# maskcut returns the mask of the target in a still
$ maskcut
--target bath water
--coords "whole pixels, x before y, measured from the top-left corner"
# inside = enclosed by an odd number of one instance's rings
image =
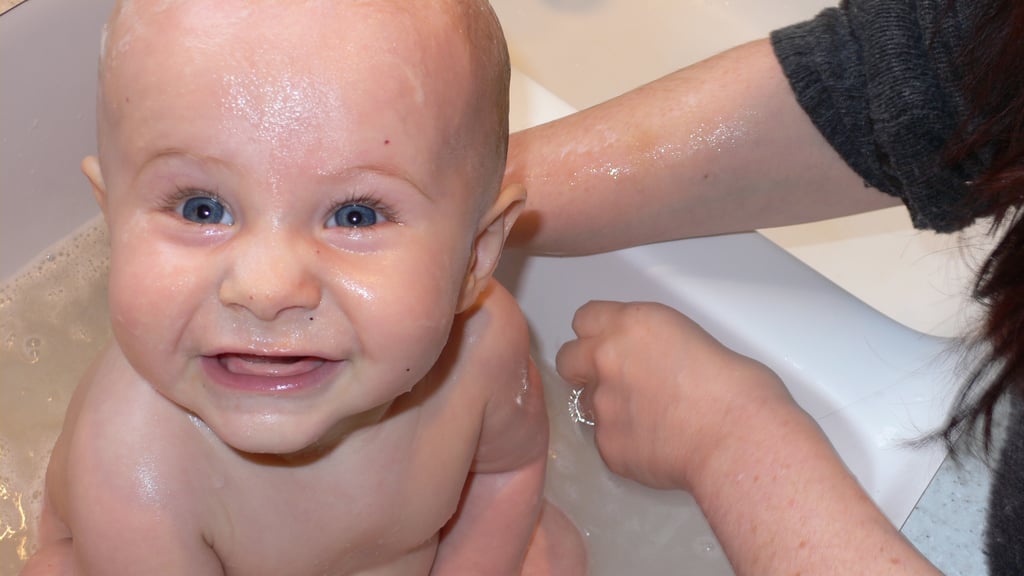
[[[14,575],[33,550],[42,502],[44,474],[52,446],[59,433],[67,404],[80,376],[111,335],[106,298],[108,258],[106,227],[97,219],[49,249],[0,290],[0,574]],[[552,431],[546,492],[575,522],[587,540],[591,576],[608,576],[632,573],[650,576],[673,574],[728,575],[733,573],[698,508],[686,493],[654,491],[614,475],[604,466],[595,447],[591,427],[573,422],[569,407],[571,389],[542,361],[539,367],[544,382]]]
[[[79,377],[110,337],[106,297],[107,245],[105,228],[98,222],[93,222],[52,247],[0,289],[0,574],[13,575],[32,551],[42,502],[43,480],[51,449],[60,431],[66,407]]]

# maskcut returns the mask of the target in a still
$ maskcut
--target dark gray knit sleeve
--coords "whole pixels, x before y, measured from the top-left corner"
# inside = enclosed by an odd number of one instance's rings
[[[771,42],[797,98],[818,129],[844,159],[870,186],[904,199],[915,226],[948,233],[967,224],[961,202],[972,174],[962,167],[948,167],[942,160],[943,148],[965,115],[957,62],[965,36],[970,29],[974,0],[846,0],[836,8],[827,9],[811,20],[772,32]]]

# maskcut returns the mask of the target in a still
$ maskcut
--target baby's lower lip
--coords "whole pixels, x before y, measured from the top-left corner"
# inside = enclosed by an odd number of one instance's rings
[[[212,380],[228,388],[256,392],[285,392],[316,387],[328,378],[333,372],[338,363],[321,358],[301,356],[263,356],[244,354],[221,354],[204,357],[202,361],[204,370]]]

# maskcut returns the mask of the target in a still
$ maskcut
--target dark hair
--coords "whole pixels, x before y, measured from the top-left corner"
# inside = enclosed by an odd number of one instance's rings
[[[963,92],[968,106],[967,117],[946,149],[946,160],[954,164],[981,160],[988,167],[970,183],[963,214],[992,217],[991,234],[1003,231],[1003,235],[981,266],[972,295],[984,307],[986,315],[970,343],[973,356],[967,378],[943,435],[949,448],[961,430],[982,428],[982,445],[986,453],[992,449],[993,413],[1000,401],[1010,395],[1024,393],[1024,213],[1020,209],[1024,201],[1024,3],[1013,0],[994,0],[989,8],[974,24],[973,34],[962,55]]]

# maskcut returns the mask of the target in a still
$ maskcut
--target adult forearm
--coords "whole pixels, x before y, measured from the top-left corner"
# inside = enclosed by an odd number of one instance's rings
[[[865,186],[862,181],[829,146],[796,101],[767,40],[758,40],[684,69],[604,103],[564,119],[512,135],[506,182],[523,182],[528,190],[527,209],[513,233],[512,242],[541,253],[582,254],[671,239],[740,231],[822,219],[894,205],[899,201]]]
[[[795,408],[788,411],[769,411],[762,417],[754,414],[745,419],[744,426],[761,430],[756,434],[746,434],[734,444],[723,442],[700,475],[706,479],[693,482],[693,491],[738,575],[813,574],[940,574],[902,536],[873,503],[842,463],[814,421],[807,415]]]

